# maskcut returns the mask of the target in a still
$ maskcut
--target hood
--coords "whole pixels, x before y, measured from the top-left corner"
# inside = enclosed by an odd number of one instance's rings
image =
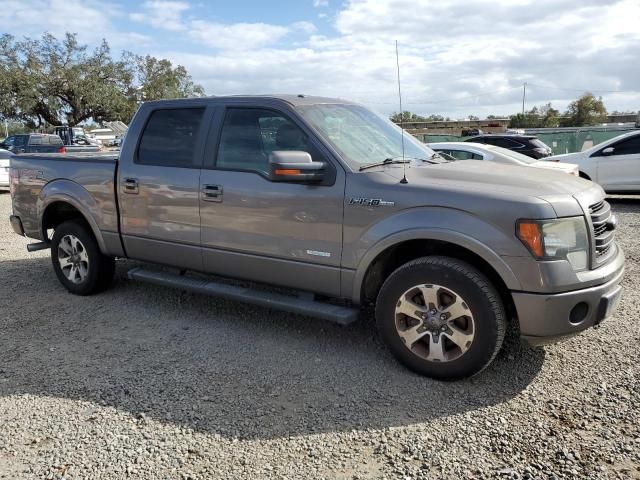
[[[571,162],[578,159],[583,156],[584,156],[584,152],[575,152],[573,153],[561,154],[548,157],[545,158],[545,161],[550,162]]]
[[[427,186],[438,184],[457,190],[472,191],[481,191],[490,194],[497,194],[521,196],[528,196],[541,198],[547,195],[571,195],[592,188],[594,184],[581,178],[569,175],[563,172],[544,168],[531,168],[527,166],[518,166],[479,161],[467,160],[438,164],[418,165],[414,164],[406,169],[406,173],[408,182]],[[387,168],[387,174],[397,177],[399,181],[402,177],[402,168]]]
[[[579,174],[579,169],[577,164],[566,163],[562,162],[538,161],[530,164],[531,167],[547,169],[559,171],[573,175],[578,176]]]

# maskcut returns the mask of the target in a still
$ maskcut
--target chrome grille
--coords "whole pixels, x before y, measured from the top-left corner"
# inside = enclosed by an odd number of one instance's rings
[[[595,253],[597,261],[603,260],[613,247],[615,234],[616,223],[609,203],[603,200],[589,207],[589,211],[592,225],[595,245]]]

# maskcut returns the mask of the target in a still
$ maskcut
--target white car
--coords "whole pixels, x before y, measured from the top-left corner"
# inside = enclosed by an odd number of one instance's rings
[[[10,160],[11,152],[0,148],[0,189],[8,189],[10,185],[9,180],[9,164]]]
[[[578,164],[580,175],[601,185],[606,192],[613,193],[627,193],[640,191],[640,129],[619,136],[594,146],[584,151],[550,157],[546,160],[557,161],[568,161]]]
[[[428,143],[429,147],[439,153],[444,153],[458,160],[482,160],[506,164],[526,166],[556,170],[576,176],[580,175],[578,166],[574,164],[557,162],[549,162],[548,159],[542,160],[537,160],[517,152],[493,145],[470,142],[441,142],[439,143]]]

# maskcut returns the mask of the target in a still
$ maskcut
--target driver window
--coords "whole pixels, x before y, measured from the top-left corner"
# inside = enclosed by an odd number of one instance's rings
[[[614,145],[613,155],[636,155],[640,154],[640,134],[630,139],[624,140]]]
[[[288,150],[293,151],[305,151],[313,155],[308,143],[308,139],[301,129],[284,116],[273,111],[262,109],[238,108],[229,108],[226,113],[222,129],[216,164],[217,168],[252,171],[269,173],[269,155],[274,151]]]

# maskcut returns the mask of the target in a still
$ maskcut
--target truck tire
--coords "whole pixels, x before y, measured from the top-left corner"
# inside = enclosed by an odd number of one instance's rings
[[[506,329],[506,314],[500,295],[488,279],[474,267],[458,259],[439,256],[419,258],[403,265],[393,272],[384,283],[379,293],[376,304],[376,322],[379,333],[397,359],[413,371],[436,379],[453,380],[475,375],[489,365],[501,348]]]
[[[90,295],[104,290],[109,287],[112,281],[115,269],[115,258],[102,255],[95,238],[89,227],[84,222],[77,220],[70,220],[60,224],[55,228],[51,246],[51,256],[54,270],[59,280],[68,291],[77,295]]]

